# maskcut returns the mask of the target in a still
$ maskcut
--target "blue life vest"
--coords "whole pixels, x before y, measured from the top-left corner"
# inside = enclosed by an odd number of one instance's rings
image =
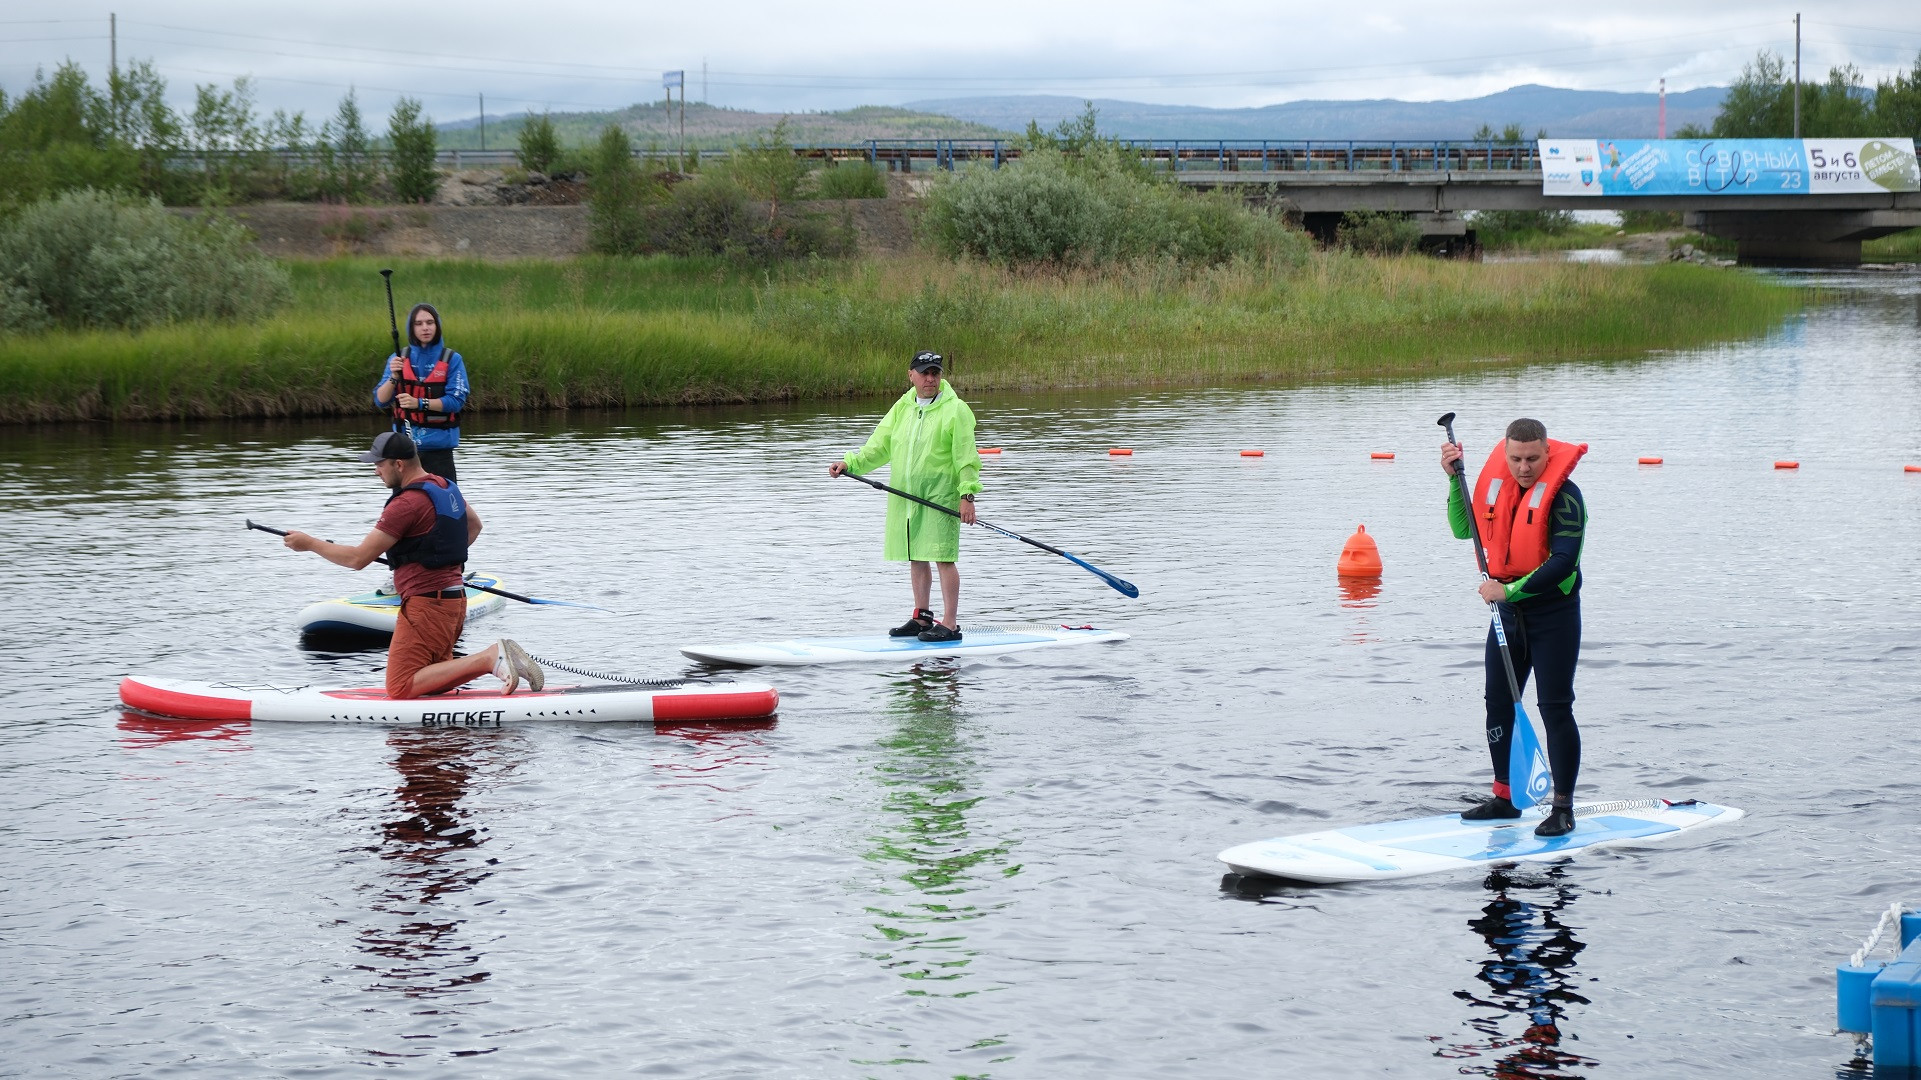
[[[389,497],[388,504],[408,491],[421,490],[432,502],[435,515],[435,524],[428,533],[398,540],[386,553],[388,561],[394,568],[408,563],[433,568],[463,565],[468,559],[467,508],[459,488],[450,480],[445,488],[426,480],[407,486]]]

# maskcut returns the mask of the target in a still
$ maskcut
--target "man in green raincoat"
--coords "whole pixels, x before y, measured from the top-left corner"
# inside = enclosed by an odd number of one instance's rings
[[[891,465],[890,486],[959,511],[959,519],[894,495],[888,496],[884,559],[909,562],[915,609],[908,623],[889,631],[895,637],[917,636],[922,641],[956,641],[963,637],[957,622],[959,585],[959,525],[975,521],[974,498],[981,489],[974,414],[942,377],[943,359],[938,353],[919,352],[910,363],[910,388],[890,409],[863,447],[829,466],[830,477],[850,471],[863,475],[883,465]],[[931,563],[939,565],[944,616],[936,622],[931,611]]]

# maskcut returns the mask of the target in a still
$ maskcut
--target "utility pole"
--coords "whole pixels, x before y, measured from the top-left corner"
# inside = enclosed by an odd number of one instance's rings
[[[486,151],[484,91],[478,94],[479,100],[479,127],[480,149]]]
[[[1801,13],[1795,15],[1795,52],[1793,94],[1793,138],[1797,139],[1801,138]]]
[[[667,119],[673,119],[674,91],[677,86],[681,90],[679,124],[679,151],[684,159],[685,153],[685,74],[684,70],[662,72],[662,81],[666,94]]]
[[[703,57],[702,64],[702,91],[700,99],[704,105],[709,102],[708,91],[708,65],[707,58]]]
[[[120,84],[117,69],[117,13],[110,13],[110,109],[117,135],[121,129]]]
[[[1660,85],[1659,107],[1657,125],[1657,139],[1666,139],[1665,77],[1661,77]]]

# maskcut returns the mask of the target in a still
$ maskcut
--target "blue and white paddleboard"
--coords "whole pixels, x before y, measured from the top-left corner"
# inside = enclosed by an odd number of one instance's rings
[[[1335,829],[1243,844],[1221,852],[1218,858],[1237,873],[1270,876],[1317,883],[1335,883],[1382,880],[1510,863],[1553,860],[1584,849],[1661,842],[1701,827],[1735,821],[1743,816],[1742,810],[1698,801],[1674,802],[1651,800],[1577,804],[1575,831],[1557,838],[1536,837],[1533,830],[1545,815],[1545,805],[1523,813],[1519,819],[1463,822],[1457,814]]]
[[[296,615],[295,626],[304,634],[329,635],[391,636],[395,628],[401,599],[395,595],[369,592],[310,604]],[[474,586],[500,587],[500,580],[490,575],[472,573],[467,576],[467,619],[471,621],[499,610],[506,602],[504,597],[482,591]]]
[[[956,642],[923,642],[913,637],[872,636],[829,638],[806,638],[781,641],[682,646],[679,651],[688,658],[703,663],[742,666],[801,666],[840,663],[895,663],[942,657],[997,655],[1058,646],[1121,641],[1130,637],[1124,632],[1086,627],[1018,625],[970,629],[963,626],[963,639]]]

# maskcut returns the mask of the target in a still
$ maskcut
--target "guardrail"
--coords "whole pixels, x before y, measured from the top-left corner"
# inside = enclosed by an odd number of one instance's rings
[[[1375,171],[1539,171],[1540,159],[1536,142],[1492,140],[1119,140],[1119,144],[1158,171],[1258,172]],[[979,162],[997,167],[1022,155],[1021,146],[1007,139],[890,139],[838,144],[796,144],[792,150],[799,158],[829,162],[864,160],[896,172],[955,169],[956,165]],[[518,164],[514,150],[439,150],[436,163],[451,169],[500,167]],[[204,160],[248,156],[246,151],[181,152],[173,156],[174,164],[198,164]],[[671,151],[635,149],[636,160],[668,162],[678,159]],[[302,151],[274,150],[266,153],[286,161],[314,161],[315,155]],[[701,160],[727,158],[728,150],[691,150]],[[370,155],[378,160],[389,155],[377,150]]]

